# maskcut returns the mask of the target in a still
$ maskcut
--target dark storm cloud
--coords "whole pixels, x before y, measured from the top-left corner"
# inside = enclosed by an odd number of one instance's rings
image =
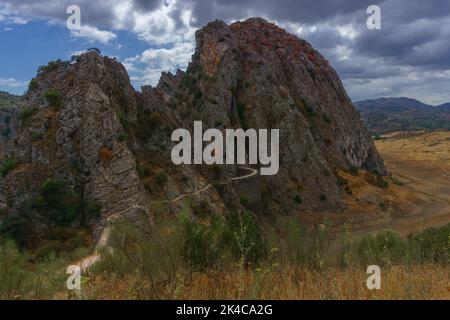
[[[244,1],[240,0],[226,0],[222,1],[198,0],[190,0],[182,3],[186,5],[192,5],[194,15],[197,20],[196,25],[201,26],[208,22],[213,17],[224,19],[235,19],[240,16],[246,16],[249,14],[267,16],[274,20],[293,21],[304,23],[315,23],[329,19],[335,16],[363,10],[369,5],[373,3],[373,0],[362,0],[358,1],[346,0],[318,0],[314,1],[282,0],[275,1],[253,0]]]
[[[82,21],[93,26],[114,29],[126,29],[134,32],[151,44],[155,34],[175,33],[182,34],[186,32],[186,13],[190,13],[190,27],[198,28],[215,19],[221,19],[229,22],[253,16],[261,16],[279,24],[307,40],[329,60],[352,92],[353,85],[357,86],[359,96],[364,96],[364,89],[370,94],[382,92],[406,92],[410,79],[414,79],[414,87],[420,89],[420,77],[415,76],[428,72],[427,77],[423,79],[423,88],[432,89],[429,85],[435,80],[439,82],[439,88],[443,88],[442,81],[450,81],[450,30],[450,0],[425,1],[421,0],[317,0],[313,1],[307,0],[178,0],[174,6],[172,0],[134,0],[128,3],[127,12],[118,20],[118,12],[123,10],[124,1],[114,0],[99,1],[85,0],[50,1],[20,0],[2,0],[0,5],[5,4],[11,9],[25,17],[64,21],[66,17],[65,8],[71,4],[78,4],[82,9]],[[139,24],[145,17],[170,4],[171,11],[167,14],[176,28],[157,29],[158,23],[146,25]],[[382,30],[367,30],[366,25],[367,14],[365,8],[375,3],[381,7]],[[429,94],[444,97],[446,93],[442,91]],[[346,31],[338,30],[343,27],[350,28],[351,34]],[[162,20],[168,27],[167,20]],[[137,17],[131,13],[138,13]]]

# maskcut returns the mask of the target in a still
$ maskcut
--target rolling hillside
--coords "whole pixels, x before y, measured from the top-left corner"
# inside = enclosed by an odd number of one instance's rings
[[[397,131],[440,130],[450,130],[450,103],[445,104],[438,106],[433,106],[425,104],[417,100],[403,97],[401,98],[380,98],[376,99],[359,101],[354,103],[355,107],[359,111],[364,122],[373,135]]]

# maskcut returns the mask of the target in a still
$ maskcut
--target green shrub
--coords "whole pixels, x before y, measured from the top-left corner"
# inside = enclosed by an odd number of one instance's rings
[[[59,92],[55,90],[49,90],[44,93],[44,98],[46,101],[50,106],[55,108],[58,109],[62,106],[62,101],[61,96]]]
[[[52,254],[56,254],[57,255],[62,251],[64,250],[64,245],[61,241],[57,240],[51,240],[47,241],[36,249],[34,252],[34,257],[37,259],[41,259],[46,257]]]
[[[157,172],[155,178],[158,185],[162,186],[166,184],[168,180],[168,176],[164,170],[161,170]]]
[[[102,261],[94,266],[94,271],[101,272],[111,275],[116,274],[120,275],[132,273],[136,273],[149,279],[154,283],[161,281],[173,281],[177,270],[184,268],[183,259],[184,246],[183,239],[183,226],[187,218],[185,214],[181,213],[177,218],[171,217],[165,214],[155,214],[153,227],[151,233],[144,233],[142,229],[135,225],[125,221],[116,221],[113,226],[109,240],[109,246],[113,249],[104,251]],[[158,295],[161,293],[156,290],[154,294]]]
[[[11,133],[11,129],[8,127],[4,128],[1,132],[2,136],[6,138],[8,138],[9,137]]]
[[[311,107],[307,105],[305,107],[305,112],[307,117],[309,118],[317,116],[317,114],[315,110]]]
[[[22,121],[22,123],[26,123],[37,110],[37,108],[33,108],[27,107],[28,108],[23,108],[18,114],[18,119]]]
[[[28,274],[26,270],[27,260],[27,256],[21,253],[12,241],[2,242],[0,244],[0,268],[3,272],[0,272],[0,298],[7,299],[11,299],[24,293],[24,289],[30,289],[25,287],[27,280]]]
[[[28,89],[30,90],[34,90],[38,88],[39,84],[36,78],[33,78],[29,83]]]
[[[239,198],[241,205],[246,206],[248,206],[249,202],[249,200],[247,196],[243,194],[241,194],[240,193]]]
[[[224,244],[230,247],[233,254],[236,259],[241,260],[246,264],[257,264],[263,259],[266,253],[266,247],[262,237],[262,233],[255,216],[251,211],[245,211],[241,213],[234,213],[229,216],[226,222],[226,227],[223,238]]]
[[[298,194],[294,195],[294,198],[293,198],[296,203],[301,204],[303,203],[303,198]]]
[[[427,262],[430,263],[450,263],[450,224],[440,228],[430,228],[425,230],[420,233],[408,236],[408,245],[411,252],[412,262],[419,263]]]
[[[217,252],[212,248],[211,243],[212,233],[208,227],[194,222],[190,222],[185,224],[184,235],[184,248],[183,255],[186,262],[187,262],[191,269],[204,269],[209,266],[211,266],[216,259],[215,253]]]
[[[10,171],[14,170],[16,167],[18,163],[14,158],[7,158],[0,166],[0,176],[5,177],[7,176]]]
[[[358,176],[359,174],[359,168],[357,166],[351,165],[350,164],[349,169],[350,173],[355,176]]]
[[[31,256],[25,251],[20,251],[12,241],[6,241],[0,241],[0,271],[0,299],[49,299],[54,298],[55,293],[64,291],[67,276],[65,273],[68,262],[62,259],[57,259],[51,255],[46,258],[31,264]]]
[[[151,171],[148,165],[138,163],[136,166],[136,169],[140,178],[142,179],[149,176],[151,172]]]
[[[67,226],[71,224],[78,215],[80,207],[80,200],[78,195],[73,192],[66,181],[60,180],[47,179],[42,185],[41,190],[41,196],[34,200],[36,207],[41,211],[46,211],[51,222],[58,226]]]
[[[91,47],[89,48],[85,51],[90,52],[94,52],[99,55],[101,55],[101,50],[95,47]]]
[[[38,74],[41,74],[45,72],[49,72],[57,70],[59,65],[60,65],[63,63],[60,59],[53,61],[49,61],[47,65],[43,66],[40,66],[38,69]]]
[[[371,184],[381,188],[387,188],[389,187],[389,183],[383,179],[384,178],[380,175],[375,173],[366,172],[364,176],[365,180]]]
[[[324,121],[327,123],[331,123],[331,119],[328,115],[324,114],[322,116]]]
[[[32,241],[30,232],[32,222],[28,219],[27,215],[22,214],[18,213],[11,213],[2,218],[0,226],[0,234],[4,237],[13,240],[22,248],[26,247],[31,244]]]
[[[304,266],[315,269],[321,269],[331,264],[330,257],[336,256],[336,252],[330,255],[331,242],[331,238],[326,229],[311,229],[301,223],[297,217],[279,217],[269,228],[266,232],[272,260],[276,262],[282,263],[287,265]]]

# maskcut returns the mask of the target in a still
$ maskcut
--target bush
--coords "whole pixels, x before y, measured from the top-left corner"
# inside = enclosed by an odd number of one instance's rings
[[[184,244],[183,257],[190,267],[190,269],[198,269],[202,270],[211,265],[217,260],[216,250],[211,246],[212,238],[212,234],[211,229],[206,226],[197,223],[189,222],[185,224],[184,235]]]
[[[12,213],[3,218],[2,218],[0,226],[0,234],[5,237],[9,239],[13,240],[22,248],[26,247],[32,243],[30,231],[32,222],[28,218],[28,216],[20,213]]]
[[[21,295],[24,291],[24,285],[26,282],[28,275],[26,271],[27,260],[27,256],[21,253],[12,241],[2,242],[0,244],[0,268],[3,272],[0,272],[0,298],[12,299]]]
[[[0,166],[0,176],[5,177],[7,176],[10,171],[14,170],[16,167],[18,163],[17,162],[14,158],[7,158]]]
[[[364,176],[365,180],[371,184],[378,187],[383,188],[387,188],[389,187],[389,183],[388,182],[384,180],[382,176],[378,174],[374,174],[369,172],[366,172]]]
[[[25,251],[20,251],[12,241],[0,241],[0,271],[0,299],[53,299],[56,292],[64,292],[66,280],[65,268],[69,262],[62,259],[57,259],[52,255],[36,263],[31,263],[31,256]]]
[[[294,195],[294,198],[293,198],[296,203],[301,204],[303,203],[303,198],[298,194]]]
[[[245,211],[241,213],[234,213],[230,215],[226,222],[226,227],[223,239],[224,243],[230,247],[234,257],[246,265],[259,263],[264,257],[266,253],[266,247],[262,237],[261,230],[253,213],[249,211]]]
[[[95,47],[91,47],[87,49],[87,52],[94,52],[98,54],[99,55],[101,55],[101,50]]]
[[[327,123],[331,123],[331,119],[328,115],[324,114],[322,116],[324,121]]]
[[[62,100],[59,92],[55,90],[49,90],[44,93],[44,98],[46,101],[50,106],[55,108],[58,109],[62,106]]]
[[[59,180],[47,179],[42,185],[40,198],[35,199],[35,206],[41,211],[45,211],[51,222],[57,226],[62,226],[60,227],[68,226],[73,222],[78,215],[80,207],[80,197],[72,191],[66,181]]]
[[[241,194],[240,193],[239,198],[241,205],[246,206],[248,206],[249,202],[249,200],[247,196],[243,194]]]
[[[315,110],[311,107],[306,105],[305,108],[306,117],[310,118],[313,117],[317,116],[317,114]]]
[[[157,172],[155,178],[158,185],[162,186],[166,184],[168,180],[168,176],[164,170],[161,170]]]
[[[187,218],[185,214],[181,214],[176,218],[170,217],[165,214],[156,214],[154,218],[154,225],[150,233],[145,233],[134,224],[124,221],[117,220],[113,225],[109,240],[109,244],[112,250],[106,250],[103,254],[103,260],[94,266],[94,271],[100,272],[104,272],[110,275],[116,274],[121,275],[132,273],[136,273],[149,279],[155,285],[154,294],[160,297],[161,293],[157,289],[157,284],[161,281],[173,281],[177,271],[184,267],[183,262],[183,254],[184,250],[183,237],[183,225]]]
[[[357,166],[351,165],[350,164],[349,169],[350,173],[355,176],[358,176],[359,174],[359,168]]]
[[[47,65],[45,66],[40,66],[37,73],[40,74],[44,73],[45,72],[49,72],[57,70],[59,65],[63,64],[63,63],[60,59],[53,61],[49,61]]]
[[[27,107],[29,108],[23,108],[18,114],[18,119],[22,121],[22,123],[26,123],[37,110],[37,108],[31,108]]]
[[[37,259],[41,259],[46,257],[52,254],[56,254],[57,255],[62,251],[64,250],[64,245],[61,241],[57,240],[51,240],[47,241],[36,249],[34,252],[34,257]]]
[[[450,223],[449,225],[439,228],[429,228],[417,234],[408,236],[408,244],[411,252],[412,262],[419,263],[427,262],[432,263],[450,263]]]
[[[34,90],[38,88],[39,84],[36,78],[33,78],[29,83],[28,89],[30,90]]]

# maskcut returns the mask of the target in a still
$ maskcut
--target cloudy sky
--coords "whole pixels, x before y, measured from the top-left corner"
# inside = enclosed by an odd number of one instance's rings
[[[37,67],[55,59],[69,59],[73,54],[94,46],[100,48],[104,54],[115,56],[125,65],[136,88],[144,84],[157,84],[161,70],[170,71],[186,67],[194,48],[194,34],[196,29],[215,19],[231,22],[254,16],[260,16],[280,25],[289,31],[307,40],[327,58],[340,75],[351,98],[357,100],[387,96],[408,96],[432,104],[438,104],[450,101],[450,1],[446,0],[369,0],[313,0],[245,0],[106,0],[102,1],[84,0],[55,1],[45,0],[0,0],[0,90],[21,93],[25,90],[29,79],[35,75]],[[365,26],[368,15],[365,9],[372,4],[378,5],[381,10],[381,30],[370,30]],[[81,28],[70,31],[66,26],[68,5],[78,5],[81,10]]]

